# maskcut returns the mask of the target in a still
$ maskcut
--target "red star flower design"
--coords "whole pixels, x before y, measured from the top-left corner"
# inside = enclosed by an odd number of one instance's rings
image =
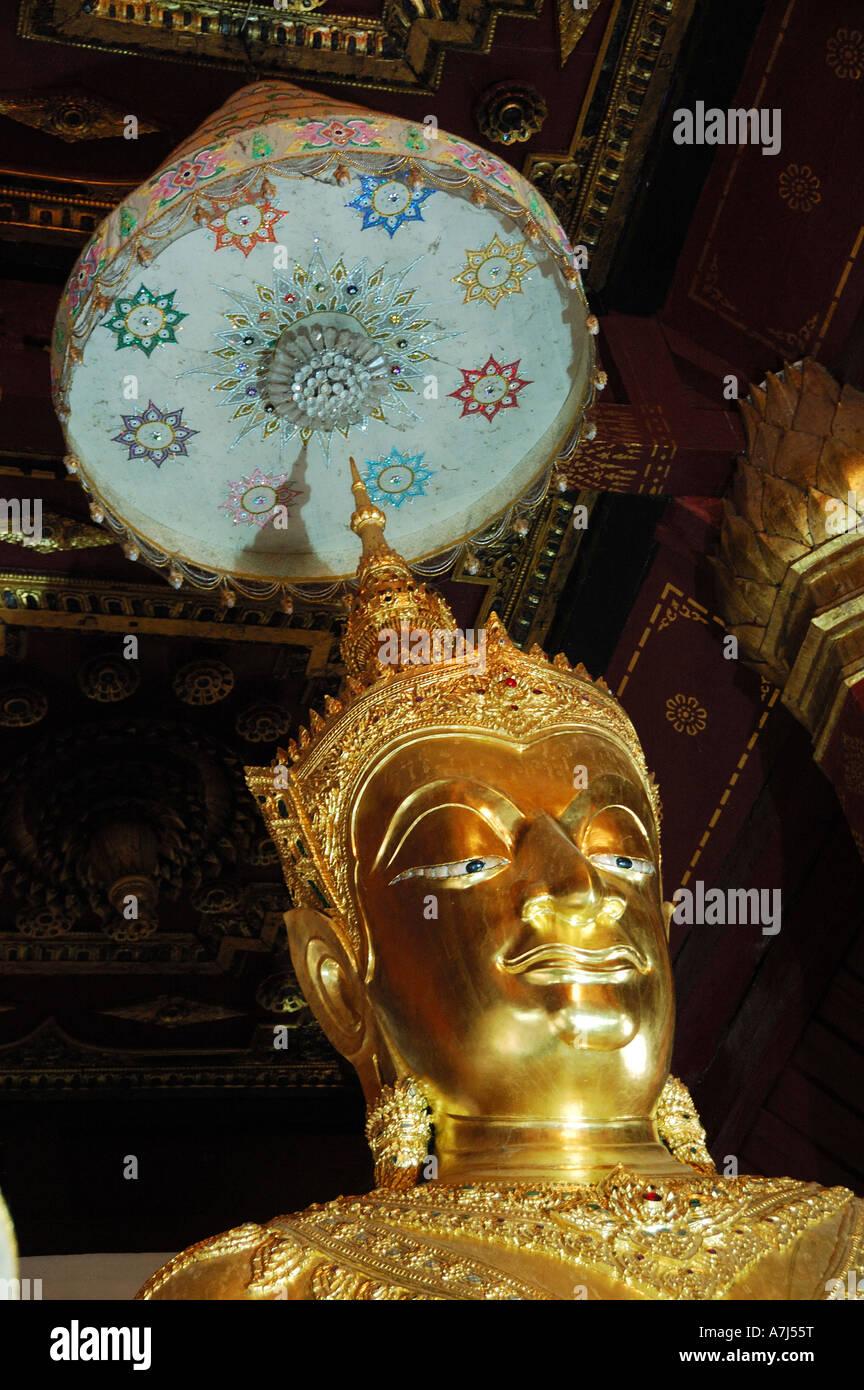
[[[209,230],[217,236],[215,250],[230,246],[240,249],[246,258],[256,245],[277,242],[275,224],[288,214],[275,208],[267,201],[250,202],[247,197],[240,195],[229,199],[213,200],[214,220],[208,223]]]
[[[491,354],[486,363],[478,369],[460,369],[463,377],[463,385],[448,395],[462,402],[462,412],[460,418],[474,414],[481,414],[490,421],[503,409],[518,407],[517,395],[532,381],[518,377],[520,358],[508,364],[499,363]]]

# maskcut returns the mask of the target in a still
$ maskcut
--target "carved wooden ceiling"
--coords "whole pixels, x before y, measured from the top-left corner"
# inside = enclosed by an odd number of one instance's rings
[[[343,1087],[346,1076],[299,997],[279,924],[288,902],[273,855],[242,782],[241,765],[265,759],[312,703],[337,688],[340,602],[294,610],[226,606],[180,591],[128,560],[87,518],[86,498],[61,467],[62,440],[47,398],[47,344],[61,281],[92,228],[196,123],[253,73],[275,73],[342,93],[477,138],[526,168],[594,253],[615,200],[632,198],[647,133],[660,104],[691,5],[654,0],[591,0],[587,6],[431,3],[368,5],[360,16],[333,6],[274,7],[79,3],[23,3],[0,65],[0,120],[9,157],[0,188],[0,246],[4,251],[0,456],[6,501],[38,495],[45,510],[42,544],[7,534],[0,578],[0,633],[4,637],[0,721],[5,811],[0,834],[0,954],[4,979],[0,1056],[5,1087],[229,1086],[263,1093],[274,1087]],[[463,626],[479,625],[494,606],[520,641],[543,641],[583,534],[571,525],[574,505],[594,498],[569,491],[550,495],[519,542],[503,542],[449,576],[447,592]],[[130,925],[117,907],[134,879],[147,909]],[[286,1048],[272,1048],[274,1022],[286,1027]],[[138,640],[137,660],[123,659],[123,642]]]
[[[47,141],[10,139],[10,161],[0,193],[0,230],[73,243],[88,232],[118,199],[228,94],[253,76],[276,75],[334,94],[349,88],[370,107],[425,121],[506,151],[547,196],[571,233],[599,255],[604,222],[617,227],[635,192],[642,161],[695,0],[536,0],[498,4],[493,0],[386,0],[344,13],[341,4],[302,0],[274,6],[238,3],[170,5],[79,0],[22,0],[13,48],[33,74],[34,86],[22,89],[19,68],[11,91],[0,92],[0,113],[69,142],[122,134],[122,114],[137,114],[139,136],[154,135],[131,148],[130,140],[94,161],[72,150],[63,172],[52,170]],[[83,62],[93,77],[92,85],[60,80],[80,72]],[[599,285],[615,236],[593,271]],[[26,47],[24,41],[43,40],[52,46]]]

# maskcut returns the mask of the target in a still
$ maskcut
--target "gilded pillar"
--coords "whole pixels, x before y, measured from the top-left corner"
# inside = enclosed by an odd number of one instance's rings
[[[864,855],[864,394],[847,385],[842,388],[820,364],[808,359],[766,379],[741,405],[747,439],[730,495],[724,502],[720,555],[714,562],[723,613],[745,659],[780,688],[782,700],[811,734],[815,759],[835,785],[859,848]]]

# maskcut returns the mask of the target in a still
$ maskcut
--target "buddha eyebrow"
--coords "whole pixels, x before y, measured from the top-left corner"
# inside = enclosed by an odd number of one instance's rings
[[[560,814],[559,819],[564,824],[580,818],[580,812],[584,811],[582,818],[587,825],[598,816],[610,811],[624,811],[634,820],[635,826],[649,844],[653,843],[650,830],[639,811],[619,800],[612,801],[592,807],[590,799],[590,788],[582,788]]]
[[[482,819],[509,845],[511,841],[510,828],[522,819],[522,813],[508,798],[495,788],[476,782],[443,781],[426,787],[418,794],[411,794],[396,811],[376,857],[374,867],[383,862],[393,841],[398,837],[398,841],[386,861],[389,868],[408,836],[424,817],[435,811],[450,808],[471,811]],[[410,814],[412,819],[403,831],[402,827]],[[493,808],[499,812],[497,816],[489,813]],[[432,800],[435,793],[442,798]]]

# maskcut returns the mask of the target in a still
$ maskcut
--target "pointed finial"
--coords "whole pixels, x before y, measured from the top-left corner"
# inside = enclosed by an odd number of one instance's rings
[[[384,529],[387,521],[384,513],[371,502],[366,486],[359,473],[354,458],[350,456],[349,460],[352,478],[351,488],[356,500],[355,510],[350,518],[350,527],[361,539],[364,557],[384,547]]]
[[[391,653],[381,656],[381,633],[398,631],[407,626],[411,630],[433,631],[454,629],[456,625],[452,613],[443,597],[416,580],[407,561],[387,545],[384,535],[386,515],[372,503],[353,456],[349,460],[356,507],[349,525],[362,542],[362,552],[357,569],[357,587],[350,599],[341,651],[351,692],[350,678],[357,677],[363,687],[372,681],[391,678],[405,664],[400,657],[394,662]]]

